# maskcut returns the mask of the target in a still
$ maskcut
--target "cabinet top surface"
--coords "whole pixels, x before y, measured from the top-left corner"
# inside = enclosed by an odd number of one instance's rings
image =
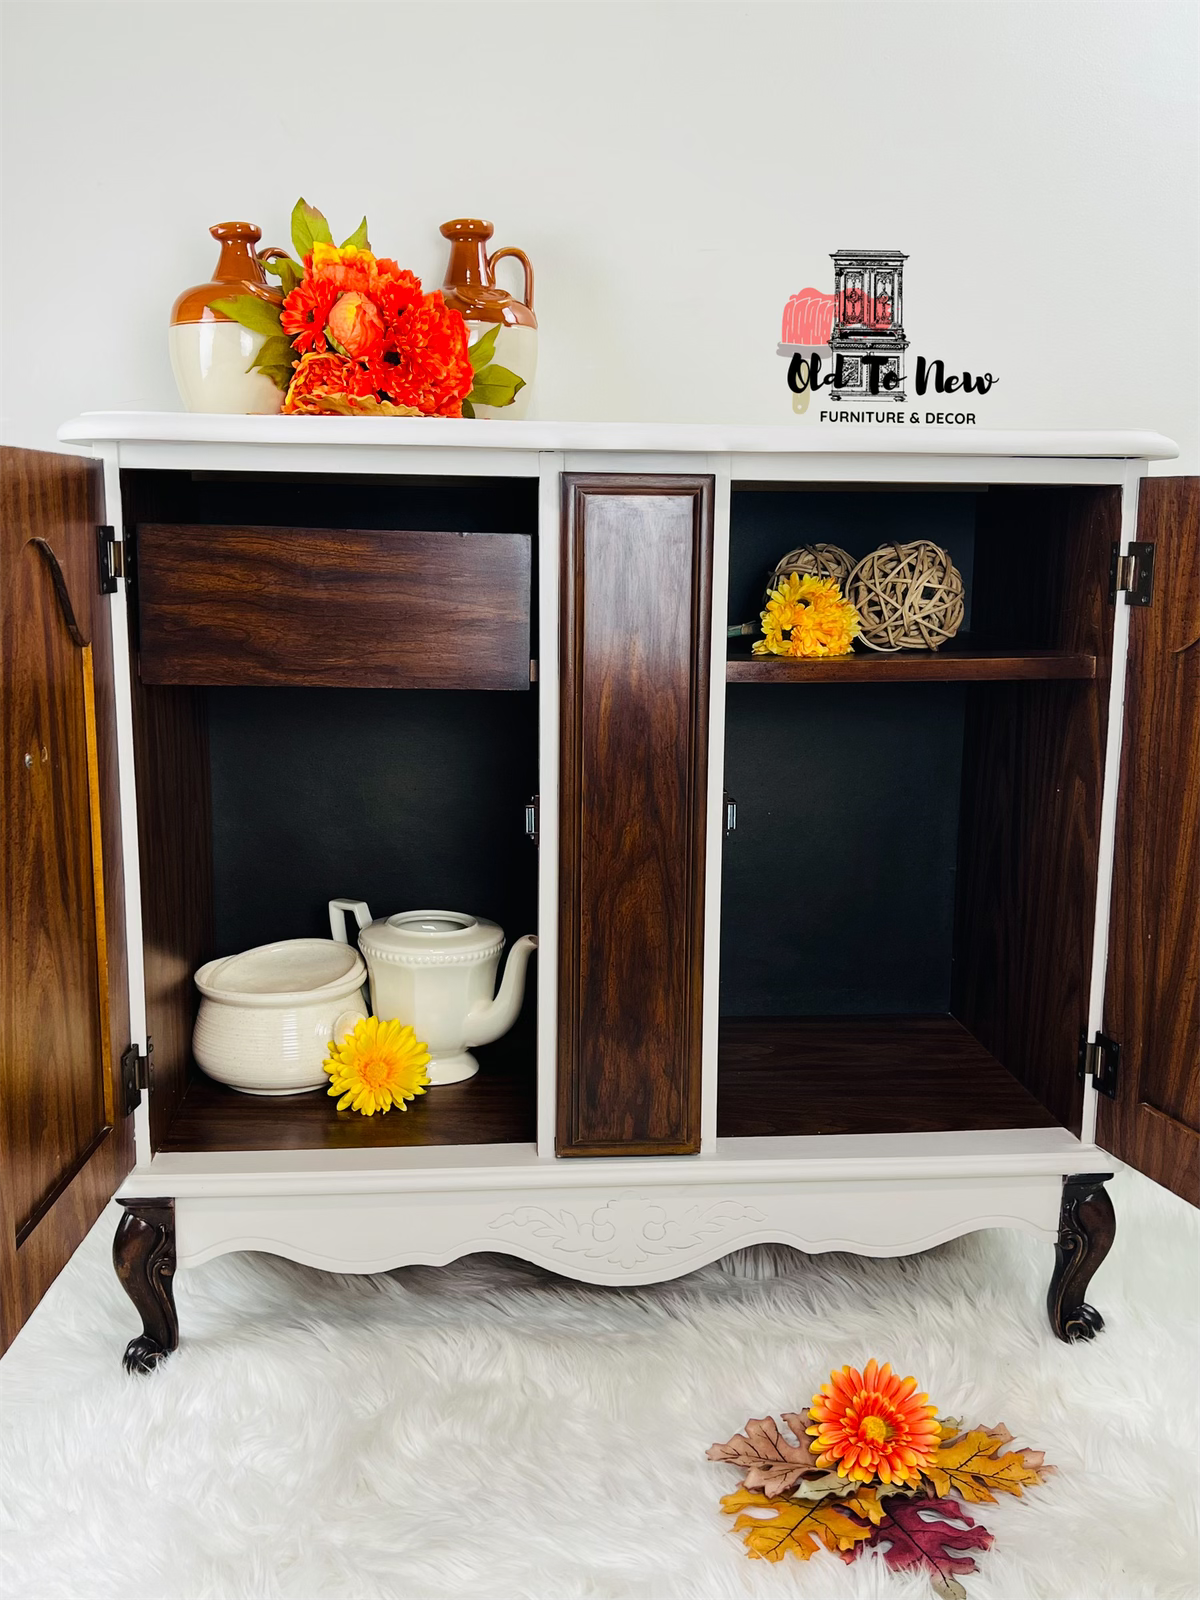
[[[1165,460],[1178,456],[1176,443],[1154,432],[1130,430],[1098,431],[994,430],[941,426],[883,425],[848,428],[815,424],[756,426],[697,423],[642,423],[518,421],[422,418],[355,418],[312,416],[254,416],[132,411],[86,413],[60,427],[58,437],[63,443],[85,445],[108,443],[185,445],[287,446],[324,455],[341,447],[377,446],[390,451],[441,449],[526,454],[533,452],[644,452],[656,454],[738,454],[807,457],[817,456],[986,457],[1127,460]]]

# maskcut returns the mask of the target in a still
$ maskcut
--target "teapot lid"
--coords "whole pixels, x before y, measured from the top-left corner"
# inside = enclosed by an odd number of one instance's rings
[[[439,957],[482,955],[500,951],[504,943],[503,930],[493,922],[464,913],[435,909],[420,909],[398,913],[372,923],[359,933],[359,945],[367,954]]]

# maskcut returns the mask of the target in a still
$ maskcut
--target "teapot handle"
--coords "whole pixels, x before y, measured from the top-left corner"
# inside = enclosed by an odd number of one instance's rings
[[[359,931],[368,926],[372,920],[369,907],[366,902],[341,898],[330,899],[328,905],[332,938],[339,943],[349,944],[344,913],[350,912],[354,914]]]
[[[489,276],[494,280],[494,268],[497,261],[505,257],[512,257],[521,261],[524,271],[524,303],[529,310],[533,310],[534,273],[530,260],[522,250],[514,247],[506,247],[496,251],[485,259]]]

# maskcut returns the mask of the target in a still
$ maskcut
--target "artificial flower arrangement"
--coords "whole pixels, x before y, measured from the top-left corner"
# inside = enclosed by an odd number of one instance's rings
[[[925,1570],[942,1600],[966,1600],[958,1575],[978,1569],[969,1551],[989,1548],[994,1536],[964,1511],[962,1503],[995,1503],[997,1490],[1019,1496],[1055,1469],[1044,1464],[1044,1452],[1024,1448],[1003,1452],[1014,1437],[1003,1425],[965,1429],[957,1418],[940,1419],[913,1377],[901,1378],[872,1359],[861,1373],[848,1365],[834,1372],[813,1399],[808,1415],[782,1414],[796,1441],[789,1439],[771,1417],[749,1420],[743,1433],[710,1448],[706,1457],[745,1469],[741,1487],[721,1499],[751,1557],[780,1562],[788,1551],[806,1561],[821,1545],[848,1564],[869,1549],[883,1552],[887,1565],[894,1571]]]
[[[396,1108],[407,1111],[407,1102],[426,1091],[429,1081],[426,1068],[431,1056],[425,1043],[417,1040],[412,1026],[372,1016],[359,1021],[353,1030],[330,1043],[329,1056],[323,1064],[331,1079],[328,1095],[338,1097],[338,1111],[350,1109],[366,1116]]]
[[[860,631],[860,618],[856,609],[843,595],[836,580],[809,574],[801,575],[793,571],[785,576],[768,593],[766,606],[760,617],[762,637],[753,643],[753,654],[811,658],[844,656],[851,653],[854,638]]]
[[[466,323],[459,312],[446,306],[441,291],[423,292],[420,279],[388,257],[375,257],[369,246],[366,218],[341,245],[335,245],[325,216],[301,198],[293,210],[290,229],[298,261],[283,252],[266,252],[265,269],[280,280],[282,306],[252,295],[212,298],[211,307],[266,338],[250,365],[267,375],[284,394],[284,413],[457,417],[474,415],[473,404],[510,405],[525,380],[492,360],[499,324],[468,348]]]

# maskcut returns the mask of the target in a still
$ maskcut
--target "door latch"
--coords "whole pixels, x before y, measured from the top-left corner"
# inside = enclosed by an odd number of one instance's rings
[[[1118,1082],[1121,1047],[1117,1041],[1104,1033],[1098,1032],[1093,1040],[1089,1040],[1086,1033],[1081,1035],[1077,1069],[1077,1075],[1081,1082],[1091,1077],[1097,1091],[1112,1099],[1116,1099]]]
[[[121,1056],[121,1074],[123,1109],[123,1116],[132,1115],[140,1102],[141,1092],[151,1088],[153,1041],[148,1035],[146,1049],[144,1054],[132,1043]]]

